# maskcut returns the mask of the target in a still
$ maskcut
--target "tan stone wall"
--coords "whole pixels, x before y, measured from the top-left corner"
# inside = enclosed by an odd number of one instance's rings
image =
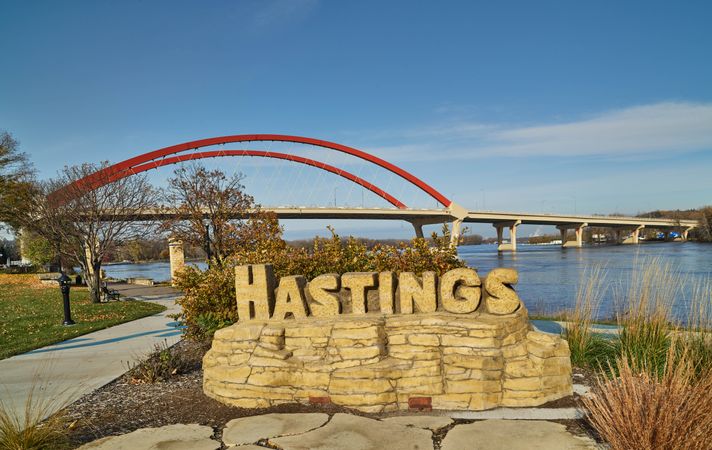
[[[308,402],[310,397],[329,397],[333,403],[371,412],[407,409],[409,397],[432,397],[432,408],[481,410],[501,406],[534,406],[572,394],[569,346],[562,338],[532,331],[526,309],[522,306],[514,314],[496,315],[485,312],[462,314],[439,312],[405,315],[394,315],[377,313],[271,321],[249,320],[220,330],[215,334],[212,347],[204,359],[204,390],[207,395],[227,404],[243,407],[262,407],[291,402]]]

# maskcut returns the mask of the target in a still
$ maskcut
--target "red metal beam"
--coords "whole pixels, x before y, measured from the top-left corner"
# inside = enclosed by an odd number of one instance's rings
[[[391,204],[400,209],[407,209],[406,205],[401,202],[386,192],[369,182],[344,170],[335,167],[319,161],[289,154],[275,152],[251,150],[221,150],[215,151],[200,152],[180,155],[168,158],[161,159],[131,167],[123,172],[111,174],[104,185],[125,177],[163,166],[192,160],[208,158],[232,156],[240,156],[272,158],[286,160],[315,167],[335,174],[347,179],[369,190],[387,201]]]
[[[101,170],[75,183],[92,185],[96,182],[100,182],[112,175],[123,172],[136,166],[161,158],[186,151],[211,146],[229,143],[266,141],[273,141],[306,144],[342,152],[362,159],[377,165],[401,177],[425,192],[444,206],[449,207],[452,202],[434,188],[412,174],[382,159],[358,149],[327,141],[298,136],[271,134],[249,134],[218,137],[192,141],[152,151],[126,160]]]

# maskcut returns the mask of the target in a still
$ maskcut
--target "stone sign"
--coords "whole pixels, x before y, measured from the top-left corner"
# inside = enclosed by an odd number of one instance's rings
[[[207,395],[227,404],[244,407],[264,407],[287,402],[330,402],[368,412],[379,412],[414,407],[481,410],[501,406],[534,406],[572,394],[571,369],[568,344],[562,338],[531,330],[526,309],[513,288],[519,278],[513,269],[494,269],[483,279],[471,268],[453,269],[439,277],[433,272],[395,274],[391,272],[331,274],[318,276],[308,284],[302,276],[282,277],[277,284],[270,265],[248,265],[235,268],[238,323],[216,331],[211,349],[204,358],[204,390]]]

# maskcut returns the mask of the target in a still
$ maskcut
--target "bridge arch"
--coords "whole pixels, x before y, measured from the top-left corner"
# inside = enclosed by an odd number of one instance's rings
[[[369,182],[344,170],[319,161],[294,155],[277,152],[253,150],[221,150],[217,151],[211,151],[191,153],[156,160],[135,166],[127,170],[132,175],[160,167],[187,161],[209,158],[235,156],[258,157],[270,158],[286,160],[315,167],[342,177],[351,181],[367,189],[385,200],[394,206],[400,209],[407,209],[406,205],[388,193]],[[125,175],[119,173],[108,177],[108,182],[112,182],[124,177]]]
[[[359,158],[385,169],[399,176],[418,188],[447,208],[454,206],[452,201],[425,182],[409,172],[380,158],[363,151],[337,143],[312,138],[290,135],[268,134],[244,134],[209,138],[187,142],[151,151],[115,164],[75,182],[82,187],[91,189],[116,180],[132,175],[132,169],[154,161],[184,152],[210,146],[232,143],[268,141],[294,143],[310,145],[345,153]],[[344,174],[348,172],[331,167],[339,172],[334,173]],[[325,168],[323,163],[317,162],[316,167]],[[358,183],[370,190],[375,191],[364,184]],[[356,182],[353,175],[349,174],[352,181]],[[301,162],[294,159],[290,161]],[[380,189],[384,194],[389,195]]]

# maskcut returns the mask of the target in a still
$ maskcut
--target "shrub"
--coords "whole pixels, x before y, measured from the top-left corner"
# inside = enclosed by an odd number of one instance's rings
[[[230,324],[237,320],[237,314],[235,301],[234,272],[233,267],[226,265],[216,265],[205,271],[203,271],[191,266],[187,266],[178,274],[175,285],[184,292],[184,296],[176,301],[182,306],[181,313],[175,317],[186,326],[185,333],[188,338],[199,340],[212,338],[213,327],[219,323]]]
[[[180,352],[175,352],[168,346],[166,340],[163,343],[155,344],[152,352],[143,360],[135,364],[128,363],[132,383],[154,383],[166,381],[172,377],[186,372],[193,368],[194,364]]]
[[[185,326],[186,337],[200,340],[212,338],[212,334],[218,329],[233,323],[238,320],[235,300],[234,267],[243,264],[272,264],[277,278],[289,275],[304,275],[308,281],[323,273],[367,272],[374,271],[415,272],[434,271],[441,274],[453,268],[465,266],[457,256],[456,248],[450,245],[450,235],[445,226],[442,235],[433,234],[431,241],[420,238],[397,245],[376,245],[370,250],[365,243],[352,237],[344,240],[331,228],[332,237],[328,238],[316,238],[311,249],[290,247],[281,239],[279,230],[270,230],[268,239],[253,239],[250,245],[240,249],[223,264],[214,263],[207,271],[201,271],[193,267],[186,267],[177,276],[175,285],[186,294],[177,302],[182,306],[182,312],[175,317]]]
[[[712,449],[712,372],[707,370],[701,378],[696,378],[694,364],[685,357],[679,358],[672,347],[667,353],[662,374],[656,374],[655,370],[639,371],[634,368],[646,366],[646,361],[630,361],[625,355],[616,360],[618,375],[600,377],[591,397],[584,397],[583,402],[589,412],[589,422],[607,442],[613,450],[644,449]]]

